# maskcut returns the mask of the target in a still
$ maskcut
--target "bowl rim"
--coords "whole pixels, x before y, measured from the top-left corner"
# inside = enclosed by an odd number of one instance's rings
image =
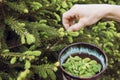
[[[98,76],[101,75],[107,68],[108,64],[108,60],[107,56],[104,52],[103,50],[102,50],[98,47],[96,45],[84,42],[76,42],[78,43],[73,43],[69,45],[62,49],[60,53],[59,52],[58,60],[60,64],[60,68],[62,69],[63,73],[64,73],[69,76],[77,79],[88,79],[100,77]],[[65,70],[62,66],[61,63],[60,58],[63,52],[67,49],[72,46],[79,45],[79,44],[86,45],[90,46],[95,48],[101,52],[102,52],[103,56],[104,54],[105,60],[105,67],[103,68],[102,69],[99,73],[96,74],[91,77],[85,77],[87,78],[83,77],[80,77],[74,76],[70,74],[66,71]]]

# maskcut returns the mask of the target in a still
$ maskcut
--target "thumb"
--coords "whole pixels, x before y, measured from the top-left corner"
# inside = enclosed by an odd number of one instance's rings
[[[69,31],[77,31],[81,29],[82,27],[86,26],[86,24],[87,20],[85,19],[80,19],[79,22],[71,26],[66,30]]]

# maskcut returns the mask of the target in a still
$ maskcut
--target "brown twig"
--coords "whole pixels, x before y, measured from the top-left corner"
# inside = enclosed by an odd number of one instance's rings
[[[5,16],[4,6],[2,2],[2,0],[0,0],[0,6],[3,17],[4,20],[4,18],[6,15]]]

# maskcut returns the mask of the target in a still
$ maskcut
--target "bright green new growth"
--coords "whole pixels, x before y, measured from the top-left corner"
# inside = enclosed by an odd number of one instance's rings
[[[62,65],[67,72],[72,75],[75,76],[83,78],[88,78],[93,76],[98,72],[100,71],[102,67],[101,64],[96,61],[91,59],[87,57],[86,58],[82,58],[78,56],[73,56],[75,57],[71,56],[66,60],[66,62],[62,64]]]

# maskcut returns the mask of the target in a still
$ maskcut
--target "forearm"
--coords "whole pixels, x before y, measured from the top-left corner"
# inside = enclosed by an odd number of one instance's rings
[[[104,17],[106,18],[114,20],[120,22],[120,6],[118,5],[109,5],[107,9],[110,9],[105,11],[107,11],[107,15]]]

